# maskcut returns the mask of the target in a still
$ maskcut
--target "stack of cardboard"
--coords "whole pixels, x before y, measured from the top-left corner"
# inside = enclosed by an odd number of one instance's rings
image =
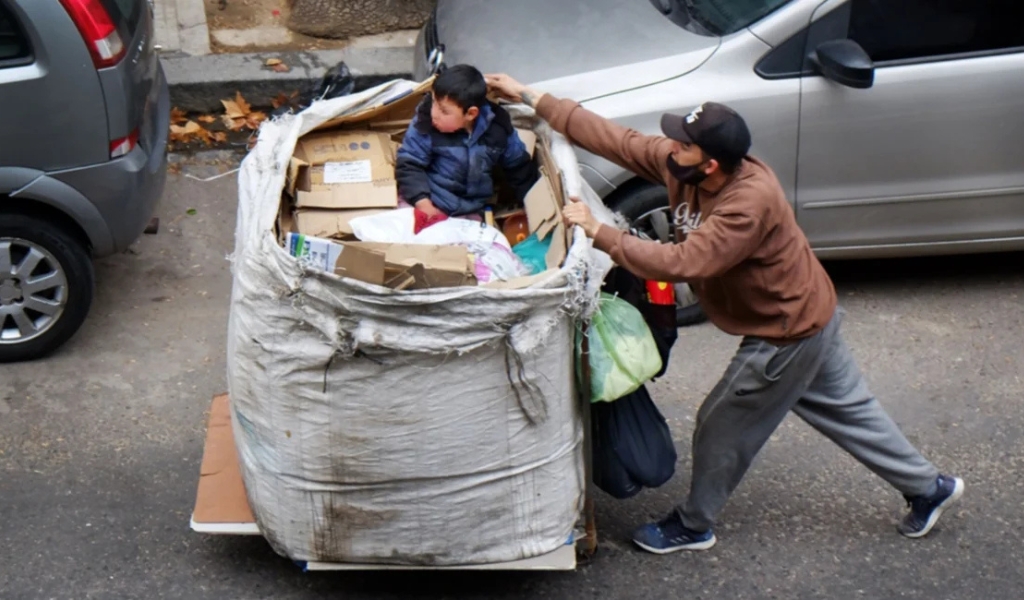
[[[374,244],[357,241],[352,231],[351,220],[397,208],[398,195],[395,174],[396,151],[421,98],[430,91],[430,79],[408,94],[330,121],[299,140],[290,163],[278,226],[281,242],[288,252],[315,267],[346,277],[399,290],[476,285],[472,257],[464,247],[409,244]],[[542,239],[553,236],[546,260],[547,269],[557,269],[565,259],[570,236],[559,215],[565,199],[561,175],[546,143],[529,130],[520,130],[520,135],[540,169],[541,177],[524,200],[530,231]],[[532,283],[544,274],[488,284],[500,288],[522,288]]]
[[[379,212],[383,209],[394,209],[397,205],[397,186],[395,178],[395,162],[390,139],[386,134],[369,131],[341,131],[309,135],[299,141],[289,169],[288,192],[294,200],[296,226],[300,232],[321,237],[351,236],[350,222],[354,218]]]

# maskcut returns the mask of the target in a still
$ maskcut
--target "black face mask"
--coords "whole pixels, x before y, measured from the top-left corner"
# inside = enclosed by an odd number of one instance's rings
[[[704,162],[699,163],[694,165],[684,166],[678,164],[670,154],[667,158],[667,167],[673,176],[684,184],[697,186],[707,178],[707,174],[700,169]]]

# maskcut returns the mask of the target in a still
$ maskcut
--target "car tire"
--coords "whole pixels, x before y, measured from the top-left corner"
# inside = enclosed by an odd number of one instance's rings
[[[31,360],[46,356],[69,340],[83,324],[91,306],[95,289],[93,264],[86,246],[73,235],[52,223],[34,216],[0,213],[0,362]]]
[[[648,237],[667,243],[675,239],[671,229],[671,218],[668,211],[668,204],[667,190],[661,186],[645,185],[628,192],[610,208],[622,215],[629,223],[631,228],[644,231]],[[677,306],[676,316],[677,326],[681,327],[699,324],[706,321],[707,317],[700,305],[695,301]],[[662,210],[665,218],[646,228],[646,223],[650,215]],[[677,298],[688,298],[691,294],[681,294],[677,290]]]

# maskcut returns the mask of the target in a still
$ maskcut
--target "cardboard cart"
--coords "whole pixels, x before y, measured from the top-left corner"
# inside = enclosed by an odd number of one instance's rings
[[[317,103],[299,115],[266,124],[242,167],[228,346],[229,393],[213,399],[191,528],[207,535],[263,535],[276,551],[311,570],[387,569],[571,570],[597,547],[590,479],[589,391],[577,389],[573,340],[580,317],[596,303],[601,276],[585,237],[564,227],[559,211],[568,197],[566,177],[578,177],[574,154],[563,138],[555,149],[552,134],[521,129],[542,174],[524,202],[530,232],[548,243],[543,272],[485,283],[466,247],[364,242],[354,237],[352,220],[393,210],[397,204],[394,165],[397,146],[421,97],[429,91],[430,81],[420,84],[392,83],[346,98]],[[590,381],[585,363],[581,380]]]

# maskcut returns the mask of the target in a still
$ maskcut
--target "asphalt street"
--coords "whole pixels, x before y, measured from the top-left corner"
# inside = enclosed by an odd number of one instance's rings
[[[847,314],[843,332],[874,390],[910,438],[942,470],[966,479],[966,496],[926,540],[910,541],[893,529],[904,507],[901,496],[795,417],[790,417],[768,443],[721,517],[716,548],[704,553],[653,556],[633,549],[628,540],[633,526],[666,513],[688,485],[688,441],[696,408],[721,373],[738,342],[707,324],[682,330],[668,375],[650,388],[673,428],[681,452],[676,477],[667,485],[625,502],[597,497],[602,547],[592,562],[571,573],[384,573],[308,574],[274,553],[261,538],[205,537],[188,528],[201,457],[206,411],[213,395],[225,391],[225,344],[236,197],[235,176],[200,182],[231,167],[231,156],[211,154],[186,160],[172,177],[159,210],[161,233],[141,238],[130,252],[97,262],[97,297],[87,324],[70,343],[45,361],[0,366],[0,595],[1,599],[458,598],[856,598],[986,599],[1018,598],[1024,582],[1024,404],[1022,400],[1024,293],[1024,254],[828,264]]]

